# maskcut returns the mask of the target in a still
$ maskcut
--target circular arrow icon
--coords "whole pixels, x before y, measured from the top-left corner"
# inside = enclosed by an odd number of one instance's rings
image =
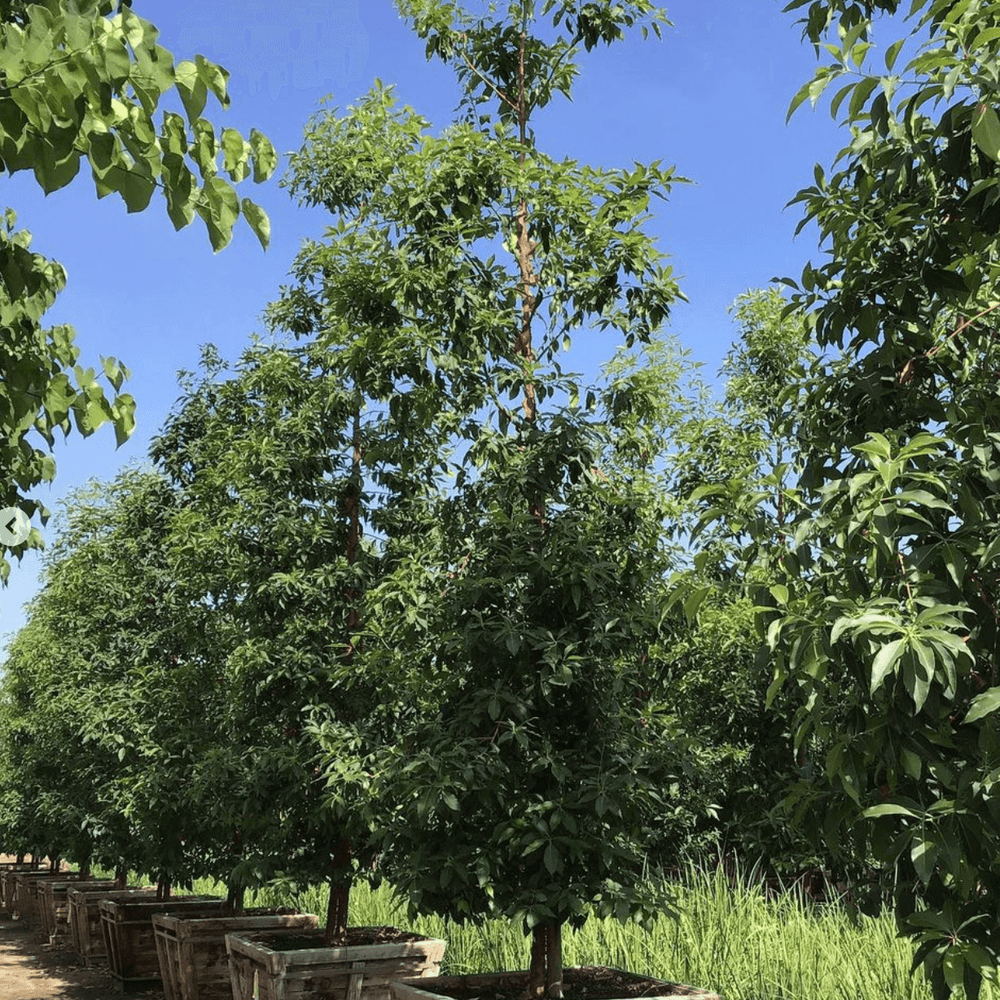
[[[13,507],[0,508],[0,544],[12,547],[23,543],[29,536],[31,529],[30,519],[23,510]]]

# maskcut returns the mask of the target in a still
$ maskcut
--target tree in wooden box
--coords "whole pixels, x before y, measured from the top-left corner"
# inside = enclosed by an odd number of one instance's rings
[[[561,929],[595,912],[645,921],[670,910],[671,898],[643,869],[644,847],[665,807],[660,791],[682,774],[689,741],[655,701],[655,682],[643,674],[643,654],[657,625],[656,586],[669,567],[663,537],[674,506],[658,487],[654,463],[687,406],[676,394],[684,364],[657,346],[644,359],[616,360],[601,399],[563,372],[557,357],[576,326],[590,318],[623,334],[627,347],[652,340],[680,291],[642,227],[651,194],[664,198],[676,178],[658,165],[600,172],[547,157],[536,148],[529,118],[573,81],[572,53],[664,19],[647,1],[612,5],[545,4],[556,28],[566,20],[566,35],[548,43],[534,31],[534,3],[511,0],[505,16],[482,22],[454,5],[401,0],[396,4],[434,54],[457,67],[466,117],[438,139],[425,134],[426,123],[408,109],[399,113],[380,84],[343,120],[328,115],[314,130],[310,152],[292,163],[294,183],[340,217],[327,245],[312,243],[299,255],[298,286],[286,295],[281,312],[289,329],[310,328],[347,359],[349,376],[375,398],[380,376],[394,438],[420,431],[413,448],[432,480],[424,491],[402,480],[378,512],[385,527],[379,579],[365,591],[358,657],[337,678],[346,685],[357,675],[382,683],[407,738],[375,743],[360,771],[371,776],[372,828],[381,834],[383,872],[410,900],[412,913],[432,911],[460,921],[501,915],[522,923],[532,940],[521,989],[525,997],[563,995]],[[343,808],[344,751],[352,736],[338,718],[317,712],[312,725],[326,752],[331,806]],[[502,242],[511,266],[496,263],[495,246]],[[433,428],[436,453],[426,451],[427,428]],[[407,354],[416,343],[426,363]]]
[[[359,878],[376,881],[365,800],[367,777],[358,765],[373,740],[392,738],[386,704],[372,698],[373,686],[358,673],[351,684],[333,682],[339,669],[349,669],[359,599],[376,563],[361,539],[361,437],[376,436],[362,418],[362,399],[335,365],[339,358],[322,344],[298,349],[252,347],[239,359],[234,377],[220,381],[221,361],[208,350],[203,360],[204,377],[184,383],[187,391],[154,446],[154,456],[183,492],[187,503],[172,530],[194,600],[206,600],[237,624],[240,637],[226,657],[228,703],[225,717],[235,757],[252,762],[253,772],[230,782],[227,800],[244,819],[239,831],[244,854],[229,878],[249,888],[279,882],[287,886],[320,882],[330,885],[325,932],[294,934],[306,951],[325,951],[330,958],[350,937],[352,952],[363,947],[358,929],[348,929],[350,887]],[[341,803],[331,808],[316,758],[321,749],[302,719],[312,708],[336,717],[345,733]],[[422,963],[398,966],[402,970],[436,969],[443,942],[409,942],[405,949],[410,956],[424,948]],[[375,949],[384,951],[385,928],[370,932]],[[286,947],[283,969],[295,963]]]

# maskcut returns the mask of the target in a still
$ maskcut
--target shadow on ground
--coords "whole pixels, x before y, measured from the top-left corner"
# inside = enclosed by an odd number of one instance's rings
[[[3,914],[0,918],[0,1000],[121,1000],[124,994],[104,964],[87,968],[69,944],[51,945],[44,943],[41,933]],[[163,1000],[164,995],[161,988],[142,990],[129,990],[123,997],[137,1000]]]

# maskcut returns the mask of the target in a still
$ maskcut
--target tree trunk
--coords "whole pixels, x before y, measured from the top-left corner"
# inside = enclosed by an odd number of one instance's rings
[[[332,873],[324,942],[328,946],[342,944],[346,939],[349,910],[350,884],[342,885],[334,884],[342,880],[351,863],[351,847],[348,838],[342,838],[337,844],[332,856]]]
[[[561,943],[561,922],[547,922],[536,925],[532,931],[531,958],[527,987],[522,996],[523,1000],[537,1000],[542,997],[553,998],[563,998],[563,973]]]
[[[232,882],[228,887],[225,907],[230,914],[239,915],[244,912],[244,906],[245,888],[241,885]]]
[[[170,899],[171,893],[171,884],[169,878],[161,875],[158,881],[157,888],[156,901],[161,902]]]
[[[127,881],[127,868],[121,864],[116,866],[114,879],[118,888],[125,889]]]
[[[55,858],[51,859],[50,864],[50,872],[58,872],[60,867],[60,859],[57,855]]]
[[[20,852],[17,856],[17,864],[20,865],[24,863],[25,854],[21,853]]]

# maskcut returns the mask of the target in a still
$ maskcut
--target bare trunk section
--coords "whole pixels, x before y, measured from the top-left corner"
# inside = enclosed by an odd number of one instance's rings
[[[171,899],[171,883],[168,877],[161,875],[158,881],[156,895],[156,902],[160,902]]]
[[[360,468],[362,453],[360,435],[360,410],[356,406],[353,416],[353,424],[352,487],[345,504],[349,520],[346,554],[348,565],[353,565],[357,557],[357,551],[360,535],[359,510],[360,480]],[[360,624],[360,617],[356,602],[357,593],[350,589],[347,594],[350,605],[348,613],[348,626],[353,630]],[[348,642],[348,663],[354,655],[353,639]]]
[[[230,914],[239,915],[244,912],[244,908],[245,888],[241,885],[233,883],[228,886],[225,907]]]
[[[120,864],[116,867],[114,879],[118,888],[122,889],[126,888],[128,870],[126,866]]]
[[[560,1000],[563,996],[563,973],[561,939],[562,922],[552,921],[536,925],[532,931],[531,958],[527,985],[521,1000],[538,1000],[543,997],[552,1000]]]
[[[349,910],[350,885],[336,885],[334,880],[339,881],[351,861],[351,847],[347,838],[341,838],[337,844],[332,856],[332,873],[324,941],[325,945],[332,946],[343,943],[346,939]]]

